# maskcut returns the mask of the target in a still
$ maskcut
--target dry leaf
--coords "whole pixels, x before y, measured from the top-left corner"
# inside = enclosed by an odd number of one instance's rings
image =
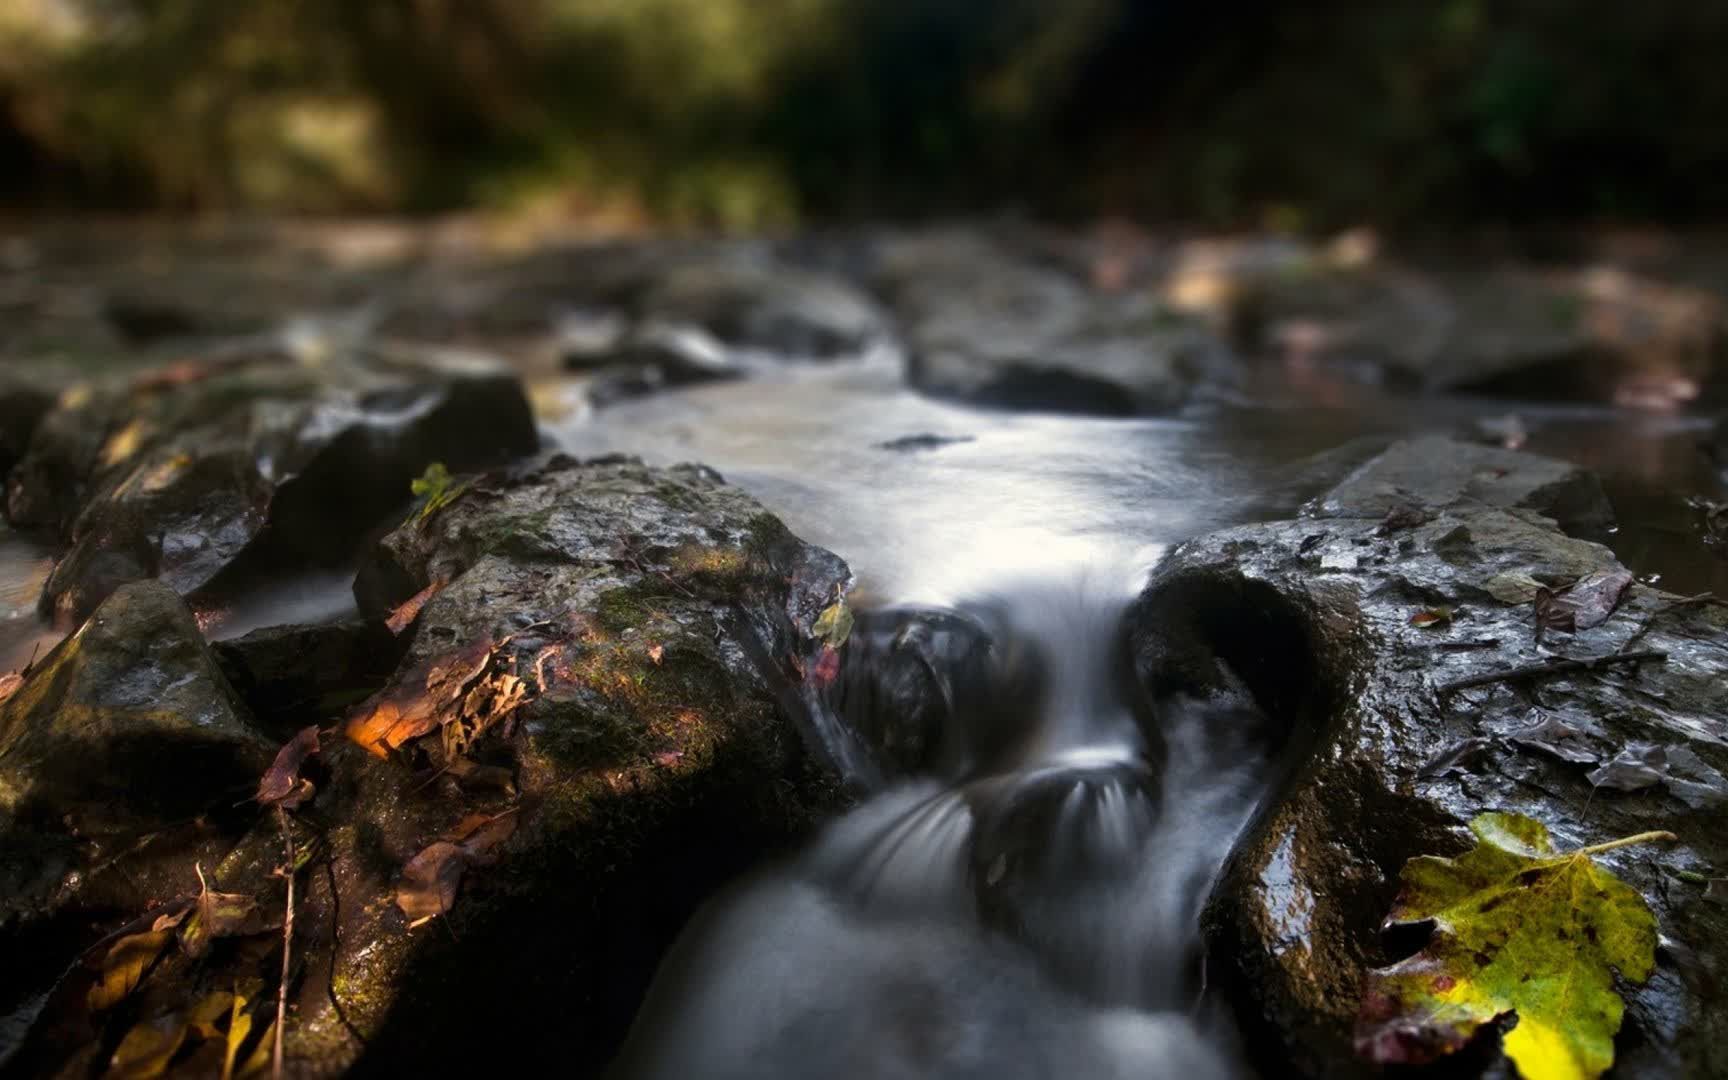
[[[210,889],[200,866],[196,866],[201,888],[193,915],[180,930],[180,945],[189,957],[198,958],[207,953],[212,941],[218,938],[259,933],[268,928],[259,915],[256,900],[249,895],[218,892]]]
[[[1495,599],[1506,604],[1523,604],[1531,602],[1544,585],[1528,573],[1516,572],[1504,572],[1490,577],[1481,587]]]
[[[171,930],[152,931],[124,936],[111,947],[102,961],[100,977],[87,993],[87,1004],[91,1012],[99,1012],[110,1008],[131,994],[161,955],[170,940]]]
[[[396,903],[409,920],[409,927],[414,928],[450,910],[468,857],[461,845],[439,840],[407,862],[397,891]]]
[[[386,626],[393,635],[399,635],[415,620],[426,603],[445,587],[446,582],[442,580],[435,580],[393,610],[386,620]]]
[[[408,918],[411,929],[449,911],[454,902],[463,873],[470,863],[483,865],[493,860],[492,850],[515,832],[516,818],[512,811],[496,815],[477,813],[466,815],[445,837],[427,847],[407,863],[397,890],[396,903]]]
[[[225,1040],[224,1064],[221,1075],[222,1080],[233,1080],[238,1057],[253,1026],[253,1015],[250,1008],[252,1001],[264,987],[260,979],[251,978],[237,984],[233,995],[229,1025]]]
[[[1438,607],[1417,612],[1409,620],[1411,626],[1421,628],[1428,628],[1450,624],[1454,617],[1454,610],[1448,607]]]
[[[219,990],[208,993],[186,1014],[185,1021],[187,1030],[202,1039],[213,1040],[224,1036],[217,1026],[219,1020],[231,1014],[235,1000],[234,993]]]
[[[511,770],[500,766],[481,765],[458,755],[449,759],[444,769],[464,787],[471,790],[498,790],[510,795],[515,795],[515,778]]]
[[[0,676],[0,704],[8,699],[22,686],[23,677],[17,670]]]
[[[661,665],[664,655],[664,645],[657,643],[650,646],[648,650],[649,659],[657,666]],[[0,700],[3,700],[3,696],[0,696]]]
[[[185,1040],[186,1026],[179,1017],[169,1016],[139,1023],[130,1029],[112,1056],[106,1076],[128,1080],[146,1080],[164,1075],[170,1062]]]
[[[299,772],[308,757],[320,752],[318,726],[312,725],[301,730],[279,750],[271,766],[262,777],[255,799],[264,806],[279,804],[285,809],[294,809],[311,797],[316,790],[310,781],[300,777]]]

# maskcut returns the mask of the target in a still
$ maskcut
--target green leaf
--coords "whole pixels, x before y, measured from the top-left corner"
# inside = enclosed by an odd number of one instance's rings
[[[408,523],[423,523],[444,507],[452,503],[464,493],[468,486],[467,482],[453,483],[453,478],[444,464],[439,461],[429,464],[420,477],[413,480],[410,485],[412,494],[424,501],[410,518]]]
[[[1402,890],[1388,921],[1395,924],[1433,923],[1432,939],[1420,953],[1368,976],[1355,1041],[1358,1053],[1378,1063],[1425,1063],[1460,1048],[1484,1025],[1516,1012],[1517,1024],[1503,1038],[1504,1051],[1526,1080],[1589,1080],[1614,1064],[1613,1038],[1622,1021],[1623,1003],[1614,988],[1614,972],[1637,984],[1653,971],[1656,921],[1641,895],[1590,858],[1593,854],[1627,844],[1674,837],[1667,833],[1649,833],[1568,853],[1557,853],[1543,824],[1518,814],[1488,812],[1470,823],[1478,846],[1456,859],[1425,856],[1409,860],[1401,874]]]
[[[847,641],[854,624],[854,617],[846,602],[845,598],[842,594],[836,601],[820,613],[811,628],[811,633],[830,648],[837,650]]]

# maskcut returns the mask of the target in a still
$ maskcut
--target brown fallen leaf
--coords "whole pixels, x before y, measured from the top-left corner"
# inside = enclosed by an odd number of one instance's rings
[[[656,643],[650,646],[648,650],[648,654],[651,661],[657,666],[661,664],[663,660],[665,650],[663,644]],[[0,696],[0,700],[3,700],[3,696]]]
[[[513,810],[497,815],[477,813],[467,815],[441,839],[420,852],[405,865],[395,901],[408,919],[410,930],[450,911],[463,874],[469,864],[483,865],[493,860],[492,851],[515,831],[516,819]]]
[[[201,888],[193,914],[180,929],[180,944],[186,955],[199,959],[208,952],[211,942],[218,938],[260,933],[269,928],[259,914],[256,900],[249,895],[220,892],[210,889],[201,867],[195,864]]]
[[[166,1016],[139,1023],[129,1030],[112,1056],[106,1077],[128,1080],[150,1080],[165,1074],[172,1059],[185,1041],[187,1026],[178,1016]]]
[[[1535,592],[1533,603],[1538,639],[1543,630],[1550,629],[1568,633],[1591,629],[1608,620],[1633,582],[1632,573],[1616,566],[1590,574],[1562,590],[1555,590],[1544,587]]]
[[[312,725],[301,730],[279,750],[272,764],[261,779],[255,800],[266,806],[279,804],[285,809],[295,809],[315,793],[314,784],[299,775],[306,758],[320,752],[318,726]]]
[[[447,583],[440,579],[434,579],[431,583],[394,609],[386,619],[386,626],[393,635],[400,635],[418,616],[424,605],[442,590]]]
[[[387,757],[390,752],[460,716],[463,702],[474,685],[486,674],[494,655],[494,642],[483,638],[460,650],[430,659],[402,676],[400,680],[362,705],[349,720],[344,731],[348,738],[378,757]]]
[[[1412,615],[1409,621],[1411,626],[1421,628],[1428,628],[1446,625],[1452,622],[1454,615],[1453,609],[1446,607],[1437,607],[1417,612]]]
[[[458,755],[448,759],[445,769],[462,787],[472,790],[498,790],[510,795],[515,795],[515,778],[511,770],[503,767],[478,764],[465,757]]]
[[[21,673],[14,671],[0,676],[0,702],[4,702],[12,696],[23,684],[23,677]]]
[[[152,931],[124,936],[114,943],[102,960],[99,978],[87,993],[86,1002],[91,1012],[99,1012],[113,1007],[132,993],[161,956],[172,935],[170,930]]]
[[[440,840],[417,854],[405,865],[395,901],[409,921],[409,929],[414,928],[450,910],[468,858],[467,854],[460,845]]]
[[[212,1040],[225,1037],[217,1022],[231,1014],[236,995],[229,991],[219,990],[210,992],[190,1009],[185,1016],[185,1024],[188,1032],[206,1040]]]

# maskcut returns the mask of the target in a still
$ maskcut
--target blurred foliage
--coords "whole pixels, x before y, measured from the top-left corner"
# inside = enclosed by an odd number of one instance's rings
[[[1728,6],[1706,0],[1647,0],[1637,5],[1583,5],[1556,0],[1406,0],[1402,3],[1148,0],[403,0],[3,0],[0,4],[0,195],[30,205],[417,211],[476,205],[535,207],[556,213],[742,227],[827,218],[1018,206],[1062,214],[1126,213],[1303,228],[1357,219],[1701,216],[1720,209],[1728,163],[1728,84],[1715,71],[1728,39]]]

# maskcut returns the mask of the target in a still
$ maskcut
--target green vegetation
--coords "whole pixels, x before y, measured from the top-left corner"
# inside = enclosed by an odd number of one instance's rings
[[[1305,228],[1361,218],[1704,215],[1718,205],[1728,166],[1727,86],[1715,72],[1728,36],[1728,7],[1677,0],[1582,7],[1550,0],[1423,0],[1366,7],[1337,0],[1298,5],[1095,0],[458,0],[11,0],[0,7],[0,197],[40,205],[333,211],[428,210],[479,205],[637,222],[759,227],[812,219],[1013,205],[1079,215],[1115,211]]]

